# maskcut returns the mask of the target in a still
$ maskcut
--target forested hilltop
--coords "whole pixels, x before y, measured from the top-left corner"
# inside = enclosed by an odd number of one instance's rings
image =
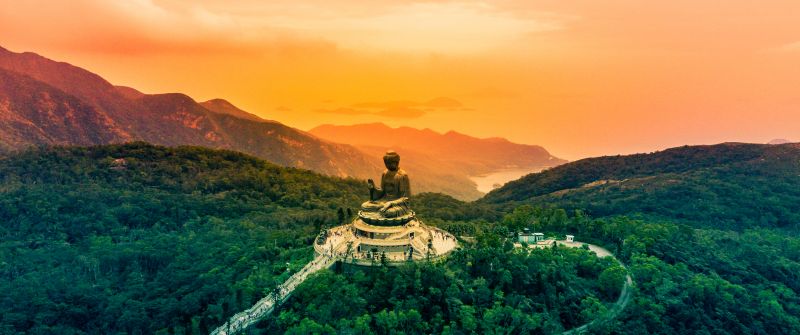
[[[0,333],[63,334],[89,333],[98,334],[118,333],[149,334],[161,329],[196,334],[207,333],[227,317],[253,303],[289,275],[287,268],[300,269],[312,256],[311,244],[321,225],[339,224],[350,207],[355,208],[366,191],[360,182],[323,176],[309,171],[280,167],[240,153],[193,147],[167,148],[140,143],[82,148],[62,147],[28,150],[0,160],[0,293]]]
[[[569,209],[580,209],[595,217],[635,214],[645,218],[686,223],[696,227],[740,230],[755,227],[781,227],[795,230],[800,227],[800,144],[769,145],[734,143],[727,143],[710,146],[685,146],[648,154],[591,158],[566,164],[510,182],[501,188],[491,192],[478,202],[500,205],[507,209],[520,204],[557,207]]]
[[[515,181],[476,202],[466,203],[441,194],[421,194],[415,198],[415,207],[428,222],[475,241],[438,268],[422,267],[387,279],[384,273],[367,272],[341,278],[325,272],[303,284],[285,308],[259,326],[262,332],[327,333],[342,329],[362,334],[391,334],[393,329],[413,333],[442,333],[543,334],[558,333],[575,325],[574,315],[588,315],[601,321],[590,325],[591,334],[800,334],[800,238],[797,233],[800,186],[800,150],[797,145],[724,144],[712,146],[680,147],[652,154],[596,158],[570,163]],[[554,251],[558,258],[533,261],[509,245],[509,236],[526,228],[556,237],[570,232],[580,240],[605,246],[625,263],[635,282],[632,300],[616,318],[603,319],[604,311],[614,306],[594,295],[591,291],[583,291],[584,299],[577,299],[574,290],[585,290],[579,275],[581,266]],[[333,312],[337,302],[320,299],[309,292],[318,292],[325,282],[336,282],[346,288],[376,285],[384,289],[358,291],[347,300],[349,308]],[[538,275],[556,260],[561,276]],[[547,288],[525,295],[514,289],[518,285]],[[495,292],[489,304],[481,303],[479,289]],[[422,295],[409,294],[412,279],[418,290]],[[437,278],[449,275],[446,287]],[[385,295],[391,287],[399,294]],[[418,312],[429,317],[418,319]],[[394,285],[382,284],[393,279]],[[505,317],[497,318],[500,309]]]
[[[466,221],[450,221],[431,218],[427,221],[475,239],[438,266],[414,265],[398,270],[386,269],[340,274],[322,272],[303,283],[287,303],[256,329],[254,333],[325,334],[347,333],[360,334],[556,334],[587,321],[598,320],[588,328],[592,334],[800,334],[800,279],[800,238],[776,229],[754,229],[740,232],[693,228],[664,221],[635,220],[622,216],[594,219],[581,212],[520,206],[497,222],[487,222],[481,219]],[[605,246],[625,264],[634,281],[632,298],[620,314],[613,318],[606,317],[614,307],[612,295],[618,294],[625,271],[586,254],[563,248],[525,252],[510,245],[508,234],[527,227],[557,238],[567,231],[580,240]]]

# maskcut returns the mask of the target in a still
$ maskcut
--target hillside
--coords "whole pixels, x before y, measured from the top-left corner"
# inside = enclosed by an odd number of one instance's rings
[[[333,178],[298,169],[280,167],[241,153],[194,147],[167,148],[141,143],[122,145],[33,149],[0,159],[0,288],[6,297],[0,300],[0,327],[3,333],[102,334],[122,332],[152,334],[162,329],[204,335],[221,321],[264,296],[268,289],[288,277],[287,266],[296,271],[311,258],[310,244],[322,225],[339,224],[337,210],[357,206],[367,193],[359,182]]]
[[[795,144],[773,145],[726,143],[712,146],[685,146],[654,153],[584,159],[524,177],[490,193],[479,201],[489,204],[533,204],[584,210],[595,217],[637,213],[648,217],[690,223],[697,226],[740,229],[755,226],[799,228],[800,223],[800,146]]]
[[[0,68],[0,149],[19,148],[35,139],[35,143],[88,145],[97,143],[126,141],[131,139],[131,135],[119,127],[111,117],[87,103],[54,87],[26,76]]]
[[[281,165],[305,168],[331,175],[364,177],[373,176],[381,170],[380,162],[350,146],[328,142],[304,132],[272,121],[268,122],[241,110],[224,100],[216,99],[199,104],[184,94],[144,94],[132,88],[114,86],[96,74],[63,62],[57,62],[32,53],[16,53],[0,48],[0,75],[3,79],[0,89],[0,149],[11,150],[39,144],[76,144],[81,145],[115,143],[139,140],[166,145],[197,145],[235,150],[255,155]]]

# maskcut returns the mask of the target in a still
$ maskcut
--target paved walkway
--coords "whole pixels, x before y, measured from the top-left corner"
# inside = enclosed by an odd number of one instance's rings
[[[584,244],[588,245],[590,250],[596,253],[597,257],[601,258],[609,256],[614,257],[614,255],[608,250],[602,247],[596,245],[580,242],[576,242],[558,241],[556,242],[560,245],[576,248],[581,248]]]
[[[316,258],[307,264],[300,270],[280,285],[277,296],[271,294],[255,303],[252,307],[233,316],[223,325],[211,332],[212,335],[223,335],[236,334],[243,331],[248,327],[256,323],[271,313],[276,305],[279,305],[287,299],[298,285],[304,281],[310,274],[323,269],[328,268],[335,263],[336,258],[325,255],[318,255]]]
[[[632,298],[632,286],[633,282],[630,273],[626,273],[626,279],[618,299],[610,309],[605,314],[586,324],[569,330],[562,333],[562,335],[570,335],[587,333],[590,327],[597,324],[614,319],[621,313]],[[614,256],[611,252],[606,249],[596,245],[588,244],[590,250],[595,252],[598,257],[612,257],[624,268],[626,267],[618,260]],[[586,243],[578,242],[556,241],[560,245],[576,248],[583,247],[581,246]]]

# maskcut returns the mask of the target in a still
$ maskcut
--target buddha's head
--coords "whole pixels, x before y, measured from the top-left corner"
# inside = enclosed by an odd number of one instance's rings
[[[396,152],[392,151],[387,151],[383,158],[386,168],[391,171],[397,171],[399,167],[400,157]]]

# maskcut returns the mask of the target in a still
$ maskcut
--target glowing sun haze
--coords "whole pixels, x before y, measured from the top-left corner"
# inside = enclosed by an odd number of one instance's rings
[[[89,69],[118,85],[132,86],[147,93],[184,92],[199,101],[222,97],[248,111],[304,130],[323,123],[344,124],[379,122],[445,131],[454,130],[482,137],[501,136],[517,142],[543,145],[556,155],[570,159],[597,155],[650,151],[678,145],[731,141],[766,142],[774,138],[800,139],[800,1],[693,1],[589,0],[428,1],[348,0],[199,1],[153,0],[111,1],[22,1],[0,0],[0,45],[13,51],[31,51]]]

